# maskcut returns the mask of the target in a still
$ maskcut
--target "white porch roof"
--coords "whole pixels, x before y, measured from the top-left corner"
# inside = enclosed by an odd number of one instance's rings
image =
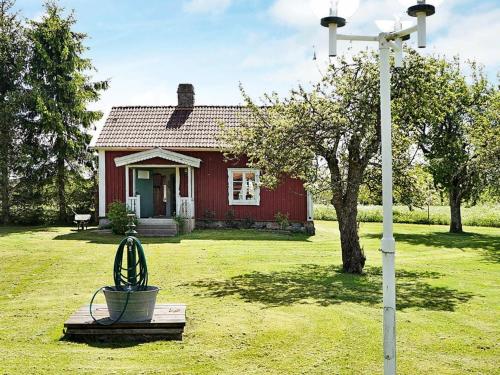
[[[166,150],[159,148],[153,149],[128,155],[121,157],[115,158],[115,165],[118,167],[129,165],[139,162],[154,158],[161,158],[170,161],[189,166],[198,168],[200,167],[201,159],[196,158],[178,153],[171,151]]]

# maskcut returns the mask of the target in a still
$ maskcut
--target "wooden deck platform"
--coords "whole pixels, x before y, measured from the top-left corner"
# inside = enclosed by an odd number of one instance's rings
[[[64,328],[65,338],[77,341],[95,340],[112,341],[138,341],[161,340],[182,340],[182,336],[186,322],[186,305],[182,304],[156,304],[152,321],[142,322],[130,322],[132,323],[119,322],[110,326],[100,325],[92,320],[89,311],[89,306],[84,306],[77,310],[64,324]],[[93,305],[93,314],[100,321],[105,324],[110,322],[109,315],[106,305]]]

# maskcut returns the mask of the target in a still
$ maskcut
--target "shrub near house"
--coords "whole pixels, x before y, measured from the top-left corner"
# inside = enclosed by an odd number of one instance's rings
[[[120,202],[113,202],[109,207],[108,218],[109,216],[110,223],[113,233],[123,235],[127,229],[128,219],[128,214],[131,213],[127,208],[125,204]]]

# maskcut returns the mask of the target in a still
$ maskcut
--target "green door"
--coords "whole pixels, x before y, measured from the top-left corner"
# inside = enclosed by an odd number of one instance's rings
[[[140,195],[140,200],[141,218],[146,218],[153,217],[153,177],[153,171],[145,169],[137,169],[136,176],[136,195]],[[147,178],[145,172],[149,172]]]

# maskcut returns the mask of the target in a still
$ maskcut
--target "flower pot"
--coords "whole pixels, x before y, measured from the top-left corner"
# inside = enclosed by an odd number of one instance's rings
[[[116,320],[120,317],[125,307],[125,311],[118,322],[136,322],[147,321],[152,319],[155,307],[157,295],[159,291],[159,288],[154,286],[148,286],[145,290],[139,291],[135,290],[129,292],[125,291],[117,290],[113,287],[107,287],[103,289],[109,313],[112,320]],[[127,302],[127,295],[130,294]]]

